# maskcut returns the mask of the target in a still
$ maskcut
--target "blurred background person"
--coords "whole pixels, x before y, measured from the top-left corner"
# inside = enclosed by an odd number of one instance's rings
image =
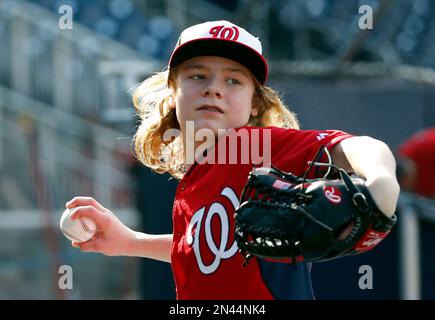
[[[435,199],[435,128],[428,128],[418,131],[401,144],[398,149],[398,177],[403,191],[413,192],[419,195]]]

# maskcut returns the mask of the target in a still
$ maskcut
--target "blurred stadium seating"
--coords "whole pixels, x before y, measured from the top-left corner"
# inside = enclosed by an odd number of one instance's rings
[[[323,0],[304,0],[234,1],[210,0],[208,4],[220,7],[220,16],[237,16],[243,11],[252,11],[253,18],[248,20],[261,24],[252,28],[262,28],[261,23],[267,23],[267,33],[262,31],[262,37],[270,48],[269,55],[272,59],[278,58],[306,60],[314,59],[339,58],[359,30],[354,27],[360,17],[358,9],[361,5],[371,5],[376,12],[382,2],[390,2],[363,48],[363,52],[354,58],[359,60],[372,61],[382,61],[431,67],[435,67],[435,62],[431,58],[435,50],[435,45],[432,40],[435,34],[435,25],[433,17],[435,10],[433,1],[425,0],[410,1],[406,0],[388,1],[369,0],[363,1]],[[31,0],[56,13],[61,3],[69,5],[73,8],[76,21],[96,32],[111,38],[137,50],[145,56],[166,61],[182,25],[175,25],[165,14],[166,6],[172,5],[171,1],[147,1],[146,5],[134,0],[96,0],[92,1],[80,0]],[[206,1],[195,1],[193,7],[206,6]],[[188,0],[179,3],[190,3]],[[205,17],[195,17],[201,19]]]
[[[298,0],[294,1],[276,0],[271,2],[270,17],[277,17],[277,19],[270,19],[270,42],[272,46],[271,51],[279,55],[279,58],[287,58],[299,60],[322,59],[340,59],[357,33],[362,32],[356,26],[361,14],[357,11],[360,5],[371,5],[375,12],[381,4],[385,3],[386,8],[380,17],[375,21],[376,27],[372,30],[359,55],[355,56],[353,60],[366,61],[381,61],[391,64],[407,64],[431,67],[435,67],[435,63],[432,57],[435,49],[435,45],[432,40],[435,32],[434,11],[434,1],[425,0],[409,1],[405,0],[389,1],[378,1],[374,0],[366,1],[310,0],[311,1]],[[283,38],[290,38],[294,41],[285,41],[289,47],[285,48],[282,41],[275,41]]]
[[[428,0],[240,0],[236,1],[214,0],[0,0],[0,223],[2,247],[0,251],[0,298],[174,298],[171,270],[154,262],[141,262],[144,268],[137,270],[136,260],[116,259],[77,253],[54,231],[60,211],[66,201],[78,194],[94,196],[106,206],[116,210],[128,224],[145,228],[149,232],[171,232],[170,206],[176,182],[167,183],[168,177],[149,174],[132,162],[129,146],[136,123],[128,91],[154,71],[163,69],[180,32],[186,26],[206,20],[224,19],[236,22],[260,37],[271,66],[271,86],[282,92],[289,107],[298,114],[303,128],[335,128],[358,134],[372,135],[387,142],[393,150],[407,137],[421,128],[435,126],[435,58],[435,2]],[[399,259],[397,237],[384,245],[384,259],[376,254],[364,256],[354,262],[378,265],[383,274],[390,272],[376,292],[363,292],[337,280],[333,292],[328,290],[334,277],[327,273],[334,269],[335,275],[353,271],[350,260],[316,266],[314,270],[319,298],[396,298],[405,296],[398,283],[399,271],[385,268],[386,259]],[[77,265],[79,289],[65,297],[51,287],[58,263]],[[372,5],[376,14],[375,29],[362,31],[358,27],[358,8],[364,4]],[[74,30],[58,29],[59,8],[62,4],[73,8]],[[435,294],[429,287],[431,260],[423,257],[425,274],[424,289],[419,296],[433,298]],[[160,213],[156,219],[152,208]],[[137,277],[145,280],[138,285]]]

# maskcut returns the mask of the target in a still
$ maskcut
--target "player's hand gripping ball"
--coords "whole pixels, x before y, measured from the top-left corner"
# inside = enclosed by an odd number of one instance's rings
[[[96,223],[92,220],[86,217],[80,217],[77,219],[71,219],[71,215],[72,211],[66,209],[63,213],[60,220],[60,228],[63,233],[65,237],[72,241],[79,242],[84,242],[92,239],[97,231],[97,227]]]

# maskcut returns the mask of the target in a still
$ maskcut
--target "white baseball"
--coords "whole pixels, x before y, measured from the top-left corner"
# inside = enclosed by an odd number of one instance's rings
[[[97,230],[97,226],[94,221],[86,217],[80,217],[77,219],[72,220],[70,217],[71,213],[70,209],[66,209],[63,213],[60,220],[60,228],[63,233],[65,237],[72,241],[79,242],[84,242],[90,240],[94,235]]]

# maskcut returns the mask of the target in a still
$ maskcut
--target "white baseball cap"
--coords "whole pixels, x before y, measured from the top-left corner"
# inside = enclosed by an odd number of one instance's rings
[[[206,22],[192,26],[186,29],[181,33],[173,52],[169,61],[169,69],[170,69],[186,60],[194,57],[207,55],[224,57],[235,61],[247,67],[262,84],[266,82],[268,75],[268,65],[266,60],[262,54],[262,46],[259,40],[244,29],[230,22],[223,20],[218,21],[212,21]]]

